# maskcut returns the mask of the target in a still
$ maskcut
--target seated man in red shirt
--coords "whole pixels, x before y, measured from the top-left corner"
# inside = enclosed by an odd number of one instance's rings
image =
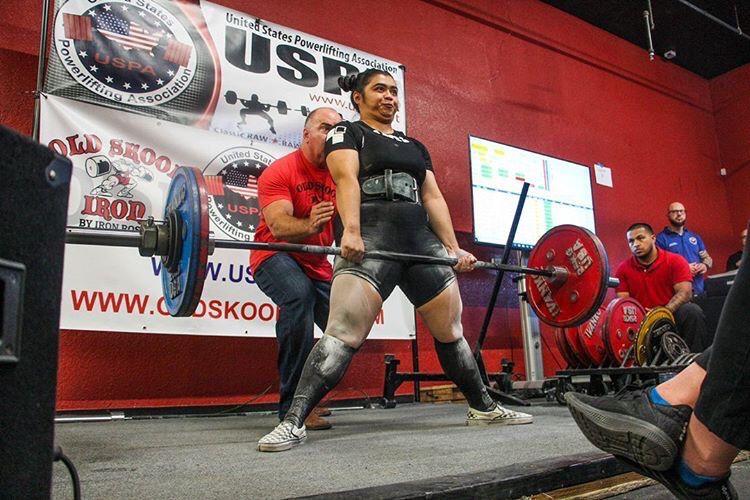
[[[704,314],[700,306],[690,301],[692,297],[692,276],[689,265],[685,259],[678,254],[662,250],[657,247],[654,232],[651,226],[645,223],[635,223],[628,228],[626,235],[633,256],[620,264],[615,274],[620,281],[617,291],[619,297],[633,297],[648,309],[658,306],[665,306],[674,314],[679,333],[685,340],[692,352],[701,352],[711,344],[712,338],[708,331]]]
[[[306,119],[300,148],[274,162],[265,169],[258,181],[258,194],[261,211],[261,219],[253,239],[259,242],[288,242],[326,246],[333,245],[334,237],[332,220],[335,215],[335,185],[327,168],[323,154],[326,136],[329,130],[341,120],[341,115],[332,108],[319,108],[312,111]],[[279,347],[278,361],[280,384],[279,420],[283,419],[291,404],[305,361],[313,346],[315,324],[324,331],[327,325],[332,274],[332,267],[325,254],[291,253],[253,249],[250,258],[250,264],[256,284],[280,309],[275,328]],[[308,429],[318,430],[330,428],[331,424],[314,411],[305,422]]]

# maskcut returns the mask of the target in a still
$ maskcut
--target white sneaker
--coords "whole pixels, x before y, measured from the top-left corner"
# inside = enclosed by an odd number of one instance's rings
[[[509,425],[531,424],[533,421],[533,416],[529,414],[520,412],[513,411],[496,404],[494,409],[487,412],[481,411],[468,407],[466,425],[486,425],[490,424]]]
[[[261,438],[258,443],[258,450],[262,452],[275,452],[288,450],[303,443],[306,439],[306,429],[304,424],[298,428],[291,422],[283,421],[278,424],[274,430]]]

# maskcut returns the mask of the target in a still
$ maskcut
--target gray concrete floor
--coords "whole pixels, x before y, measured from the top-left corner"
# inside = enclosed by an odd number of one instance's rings
[[[56,425],[56,441],[76,465],[81,479],[83,499],[201,498],[282,498],[354,489],[491,469],[564,455],[596,451],[578,431],[566,408],[552,403],[530,407],[536,419],[533,425],[468,427],[464,425],[466,404],[406,404],[390,410],[381,409],[333,411],[333,430],[309,432],[307,443],[290,451],[272,454],[256,452],[256,441],[276,424],[275,414],[264,414],[211,418],[181,418],[84,423],[62,423]],[[53,500],[72,499],[72,490],[66,468],[59,462],[54,465]]]
[[[527,411],[536,417],[533,425],[469,427],[464,426],[465,404],[405,404],[394,409],[333,410],[333,430],[308,432],[308,443],[287,452],[269,454],[256,452],[256,441],[278,423],[274,413],[253,413],[244,416],[172,418],[102,422],[60,423],[56,425],[56,441],[79,470],[83,499],[176,499],[283,498],[319,494],[483,471],[557,457],[598,451],[581,435],[565,407],[552,403],[534,405]],[[53,470],[53,500],[72,499],[72,489],[67,469],[58,461]],[[750,462],[743,462],[733,467],[733,481],[742,498],[750,498]],[[662,486],[651,486],[613,498],[622,499],[666,499],[672,497]]]

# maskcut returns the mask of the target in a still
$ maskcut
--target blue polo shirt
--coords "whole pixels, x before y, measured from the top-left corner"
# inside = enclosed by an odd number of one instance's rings
[[[707,250],[701,238],[698,234],[685,229],[681,235],[673,231],[669,227],[665,227],[657,236],[656,241],[659,247],[682,256],[686,259],[688,263],[701,263],[702,261],[699,252]],[[704,292],[704,275],[696,275],[693,279],[693,294],[699,294]]]

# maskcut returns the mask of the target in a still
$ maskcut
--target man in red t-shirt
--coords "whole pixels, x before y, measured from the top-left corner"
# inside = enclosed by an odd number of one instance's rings
[[[328,131],[343,118],[332,108],[318,108],[310,113],[306,119],[300,148],[268,166],[259,178],[258,195],[262,215],[253,240],[261,242],[288,242],[327,246],[333,243],[334,237],[332,220],[335,214],[335,185],[325,164],[324,145]],[[306,359],[313,345],[315,324],[325,331],[328,317],[332,267],[325,254],[291,253],[260,250],[252,250],[250,257],[250,265],[256,282],[262,291],[279,307],[279,315],[276,325],[276,334],[279,346],[278,364],[280,379],[279,419],[283,419],[290,405]],[[305,422],[308,429],[330,429],[330,424],[314,411]]]
[[[629,227],[626,233],[632,256],[619,265],[615,274],[620,281],[616,291],[619,297],[633,297],[648,309],[658,306],[665,306],[674,314],[679,332],[693,352],[701,352],[711,344],[712,338],[708,331],[704,314],[700,306],[690,301],[692,297],[692,273],[686,260],[678,254],[659,249],[656,244],[656,237],[651,226],[645,223],[635,223]]]

